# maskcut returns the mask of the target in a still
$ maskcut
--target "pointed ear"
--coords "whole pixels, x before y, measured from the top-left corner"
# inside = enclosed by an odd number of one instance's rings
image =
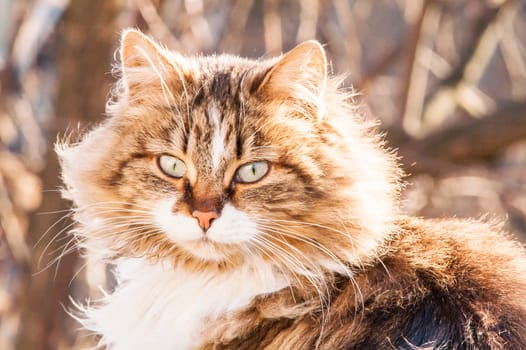
[[[184,59],[179,55],[164,49],[140,31],[132,29],[128,29],[123,32],[121,38],[120,56],[123,79],[126,88],[130,91],[137,87],[150,84],[163,85],[169,77],[169,74],[177,70],[181,77],[184,66]]]
[[[291,91],[303,90],[307,89],[308,92],[316,97],[321,96],[325,89],[327,77],[327,66],[325,52],[320,43],[314,40],[301,43],[283,56],[279,60],[266,75],[259,87],[257,92],[269,93],[273,96],[291,97]]]

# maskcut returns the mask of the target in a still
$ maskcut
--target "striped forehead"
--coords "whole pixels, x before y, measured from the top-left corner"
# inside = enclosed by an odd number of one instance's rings
[[[212,178],[216,175],[221,176],[229,162],[239,156],[240,150],[240,145],[243,141],[238,139],[241,133],[239,129],[242,117],[242,111],[240,95],[240,84],[242,72],[234,72],[229,68],[208,67],[208,69],[204,69],[190,101],[189,125],[185,148],[187,154],[192,160],[196,168],[198,177]]]
[[[191,134],[189,138],[188,151],[197,169],[198,176],[209,178],[221,174],[224,170],[229,160],[233,159],[236,155],[237,133],[234,129],[237,119],[236,112],[229,109],[215,100],[212,100],[207,103],[202,104],[198,109],[194,110]]]

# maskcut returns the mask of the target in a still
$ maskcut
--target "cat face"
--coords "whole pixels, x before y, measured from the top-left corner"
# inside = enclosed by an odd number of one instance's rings
[[[77,233],[88,249],[103,252],[108,256],[142,256],[167,259],[196,266],[227,266],[241,264],[256,258],[295,270],[344,269],[347,264],[361,262],[376,249],[388,230],[396,188],[394,175],[388,173],[391,161],[373,138],[366,136],[363,125],[353,122],[355,112],[344,100],[332,81],[327,81],[325,54],[318,42],[305,42],[280,58],[263,61],[246,60],[231,56],[203,57],[184,57],[161,48],[139,32],[127,31],[123,36],[121,49],[122,75],[112,101],[107,105],[110,118],[75,145],[63,145],[58,148],[67,189],[64,194],[75,202],[76,220],[80,223]]]

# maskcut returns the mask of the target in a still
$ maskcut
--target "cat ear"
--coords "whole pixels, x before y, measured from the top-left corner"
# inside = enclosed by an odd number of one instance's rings
[[[258,92],[267,92],[275,96],[291,97],[292,92],[297,92],[302,93],[298,89],[318,97],[322,95],[325,89],[327,77],[327,64],[325,52],[320,43],[314,40],[310,40],[300,44],[284,55],[279,60],[269,71],[258,88]]]
[[[136,87],[152,84],[162,85],[166,85],[166,81],[175,70],[181,78],[184,67],[184,59],[179,55],[175,53],[167,51],[141,32],[133,29],[129,29],[124,31],[121,37],[120,57],[121,61],[121,67],[124,83],[128,91],[132,90]]]

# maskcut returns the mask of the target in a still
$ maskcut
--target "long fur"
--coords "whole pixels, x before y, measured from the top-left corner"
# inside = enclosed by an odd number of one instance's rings
[[[113,350],[136,349],[419,349],[519,349],[526,346],[525,274],[526,262],[522,248],[490,224],[458,221],[428,221],[403,217],[398,211],[401,173],[391,152],[387,151],[371,123],[365,122],[348,94],[339,88],[340,79],[327,77],[325,53],[317,42],[305,42],[281,57],[256,61],[225,55],[210,57],[184,57],[163,48],[135,30],[125,31],[121,45],[121,77],[107,106],[109,118],[76,143],[59,143],[56,148],[61,162],[65,197],[74,202],[73,214],[77,224],[72,236],[90,257],[116,265],[117,288],[102,299],[88,303],[78,317],[85,328],[100,335],[99,345]],[[268,161],[270,172],[254,183],[241,183],[236,176],[237,168],[255,161]],[[187,170],[182,178],[168,177],[158,166],[158,157],[166,153],[185,163]],[[212,210],[218,214],[205,233],[195,216],[195,211]]]

